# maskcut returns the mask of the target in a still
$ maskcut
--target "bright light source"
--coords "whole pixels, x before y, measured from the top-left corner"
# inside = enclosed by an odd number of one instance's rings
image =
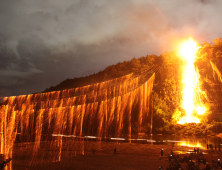
[[[196,117],[192,114],[195,112],[200,115],[205,113],[205,108],[202,106],[200,106],[201,102],[197,100],[197,94],[200,90],[199,83],[199,79],[195,70],[194,64],[196,56],[196,53],[198,49],[197,44],[193,39],[189,39],[188,41],[184,42],[180,50],[180,53],[185,60],[186,65],[184,66],[183,85],[184,83],[183,96],[183,101],[182,106],[186,112],[186,116],[182,117],[179,121],[178,123],[180,124],[189,123],[200,123],[200,119]]]

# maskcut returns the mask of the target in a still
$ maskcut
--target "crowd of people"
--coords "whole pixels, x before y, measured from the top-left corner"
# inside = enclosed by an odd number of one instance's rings
[[[194,150],[190,152],[191,153],[187,156],[185,155],[183,156],[175,155],[172,150],[169,156],[168,155],[169,161],[169,166],[165,169],[167,170],[213,170],[222,169],[222,164],[220,160],[221,159],[216,160],[212,160],[212,162],[208,162],[205,158],[202,151],[198,148],[194,148]],[[163,156],[163,150],[161,150],[161,156]],[[159,166],[159,170],[163,170],[163,168]],[[200,164],[204,165],[204,169],[202,165],[202,169],[201,168]],[[219,151],[221,150],[218,147]],[[208,150],[208,145],[207,148]],[[216,147],[215,148],[216,150]]]

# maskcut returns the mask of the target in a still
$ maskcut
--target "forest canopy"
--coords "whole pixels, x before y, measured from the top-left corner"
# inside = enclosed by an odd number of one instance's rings
[[[55,91],[73,88],[80,87],[93,84],[98,83],[105,81],[123,76],[133,72],[135,72],[143,70],[147,70],[155,66],[160,65],[161,65],[162,59],[162,58],[153,54],[154,55],[148,55],[145,57],[143,56],[137,59],[135,57],[129,61],[120,62],[114,65],[109,66],[104,69],[104,70],[94,74],[83,77],[76,78],[72,79],[67,79],[63,81],[59,84],[46,89],[42,92],[46,92]]]

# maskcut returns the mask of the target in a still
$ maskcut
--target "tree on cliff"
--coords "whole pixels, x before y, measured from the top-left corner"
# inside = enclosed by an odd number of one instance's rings
[[[53,86],[44,90],[43,92],[46,92],[55,91],[73,88],[84,86],[101,82],[120,77],[128,74],[134,72],[142,70],[147,70],[151,68],[156,65],[160,65],[160,61],[159,57],[155,55],[150,55],[152,56],[147,55],[146,57],[142,57],[137,59],[135,57],[130,61],[126,61],[117,63],[117,64],[106,67],[104,70],[94,74],[83,77],[76,78],[72,79],[67,79],[55,86]]]

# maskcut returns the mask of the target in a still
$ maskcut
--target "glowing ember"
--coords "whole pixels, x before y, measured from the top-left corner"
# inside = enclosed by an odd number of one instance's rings
[[[186,65],[184,69],[183,84],[184,82],[183,97],[183,103],[182,107],[183,107],[186,113],[186,116],[182,117],[179,121],[178,123],[181,124],[194,122],[192,123],[200,123],[200,120],[193,114],[195,113],[200,114],[204,114],[205,110],[204,106],[200,106],[200,102],[197,98],[197,94],[200,90],[199,89],[198,75],[195,71],[194,63],[196,55],[197,47],[197,46],[196,42],[191,39],[188,40],[188,41],[184,43],[180,51],[180,53],[184,58],[186,61]]]

